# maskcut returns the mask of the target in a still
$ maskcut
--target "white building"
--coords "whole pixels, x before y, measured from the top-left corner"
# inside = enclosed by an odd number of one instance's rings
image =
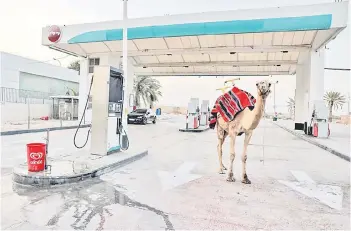
[[[73,94],[72,90],[77,93],[79,92],[79,75],[77,71],[62,67],[38,61],[3,52],[0,52],[0,82],[1,120],[2,124],[9,122],[14,122],[25,121],[29,118],[39,118],[42,116],[51,116],[52,112],[52,100],[50,100],[49,96],[54,95],[65,95],[68,91],[71,95]]]
[[[79,76],[77,71],[34,60],[11,54],[3,52],[0,52],[0,82],[2,88],[6,88],[24,90],[40,92],[44,92],[52,95],[65,94],[69,88],[77,92],[79,87]]]

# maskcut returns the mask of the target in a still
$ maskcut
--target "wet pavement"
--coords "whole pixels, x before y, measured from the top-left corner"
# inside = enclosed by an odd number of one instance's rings
[[[20,208],[21,220],[9,227],[4,228],[17,230],[28,229],[47,229],[60,230],[64,229],[85,230],[103,230],[105,227],[109,229],[136,229],[144,222],[140,219],[142,215],[147,223],[150,217],[158,221],[160,229],[174,230],[168,215],[164,212],[158,209],[132,199],[122,192],[124,190],[123,186],[116,185],[112,185],[98,179],[93,179],[77,184],[73,184],[68,187],[53,187],[49,189],[37,189],[15,185],[14,192],[21,197],[26,197],[27,202]],[[155,228],[156,223],[154,223],[148,228]],[[143,228],[147,228],[146,222]]]
[[[183,133],[178,131],[182,119],[176,118],[160,122],[155,125],[139,126],[129,126],[131,145],[148,145],[150,154],[143,159],[97,178],[76,184],[39,189],[11,184],[11,158],[2,153],[5,163],[2,167],[1,192],[1,227],[5,230],[143,230],[213,229],[227,230],[238,229],[339,229],[350,230],[350,163],[326,152],[294,136],[269,122],[263,121],[254,134],[248,150],[247,171],[252,184],[248,185],[241,184],[241,155],[243,143],[243,137],[238,138],[236,146],[236,157],[234,165],[234,175],[236,182],[226,182],[226,175],[218,175],[218,159],[216,149],[217,142],[215,132],[211,130],[203,133]],[[17,145],[29,140],[30,133],[7,139],[7,147]],[[223,154],[224,165],[229,166],[229,142],[224,143]],[[318,191],[320,185],[340,188],[341,195],[332,191]],[[300,188],[311,190],[309,194],[287,185],[281,182],[295,182]],[[340,207],[330,207],[327,202],[340,203]],[[69,135],[59,130],[56,137]],[[53,144],[53,148],[59,148],[59,144]],[[15,154],[14,158],[23,158]]]

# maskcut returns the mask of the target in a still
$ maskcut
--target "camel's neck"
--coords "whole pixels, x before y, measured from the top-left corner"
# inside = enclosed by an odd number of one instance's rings
[[[265,99],[262,98],[262,96],[258,95],[256,99],[256,101],[255,106],[253,110],[249,112],[251,115],[252,116],[248,116],[245,120],[244,124],[246,124],[246,129],[255,129],[258,125],[261,119],[264,112],[265,103]]]
[[[259,95],[258,95],[256,99],[256,103],[254,109],[253,108],[253,113],[255,116],[255,118],[259,118],[259,120],[262,116],[264,112],[265,104],[266,99],[263,99],[263,97]]]
[[[246,110],[246,112],[243,116],[241,122],[242,128],[246,130],[251,130],[256,129],[263,115],[264,111],[265,103],[265,99],[262,98],[262,96],[258,95],[256,99],[256,102],[253,110],[252,111],[248,110]]]
[[[264,111],[265,105],[265,103],[266,99],[263,99],[263,97],[259,95],[258,95],[256,99],[256,102],[254,110],[257,114],[261,114],[262,115]]]

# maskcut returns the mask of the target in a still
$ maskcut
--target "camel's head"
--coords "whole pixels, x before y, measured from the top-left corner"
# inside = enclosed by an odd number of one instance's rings
[[[258,95],[263,97],[263,99],[266,99],[270,93],[271,92],[270,87],[271,87],[271,83],[267,80],[262,80],[264,81],[260,81],[256,83],[257,89],[258,91]]]

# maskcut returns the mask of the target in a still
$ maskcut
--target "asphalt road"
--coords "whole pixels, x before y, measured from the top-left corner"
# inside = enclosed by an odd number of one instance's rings
[[[11,176],[11,167],[25,157],[20,152],[26,142],[34,139],[40,139],[43,134],[31,134],[2,137],[1,219],[1,229],[24,230],[74,230],[110,230],[123,229],[136,230],[221,229],[296,229],[300,230],[323,229],[350,229],[350,168],[349,163],[293,136],[269,122],[263,121],[255,132],[248,150],[247,171],[252,184],[248,185],[241,184],[241,155],[244,137],[237,139],[234,169],[235,182],[226,182],[226,175],[218,175],[217,138],[213,130],[202,133],[183,133],[177,131],[183,121],[183,118],[171,118],[155,124],[129,126],[131,145],[143,145],[149,147],[149,156],[136,162],[97,178],[76,184],[40,189],[12,185]],[[56,131],[52,136],[51,140],[52,155],[58,155],[62,148],[72,149],[71,139],[74,131]],[[228,168],[229,156],[229,141],[224,146],[224,163]]]

